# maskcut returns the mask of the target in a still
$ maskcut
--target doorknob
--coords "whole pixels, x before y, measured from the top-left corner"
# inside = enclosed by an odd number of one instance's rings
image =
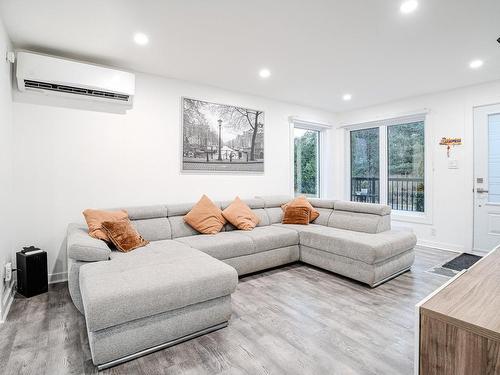
[[[477,188],[476,191],[478,193],[488,193],[488,190],[481,188]]]

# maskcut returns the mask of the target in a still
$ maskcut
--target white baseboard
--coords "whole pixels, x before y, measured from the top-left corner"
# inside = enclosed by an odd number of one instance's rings
[[[68,278],[68,276],[67,272],[60,272],[58,273],[53,273],[48,275],[48,282],[49,284],[53,284],[62,282],[66,282]]]
[[[456,253],[461,253],[465,252],[465,249],[461,246],[450,244],[425,240],[422,240],[418,239],[417,242],[417,246],[430,249],[435,249],[448,251]]]
[[[2,313],[0,317],[0,323],[4,323],[10,310],[12,303],[14,299],[15,291],[15,283],[13,280],[9,285],[4,291],[4,295],[1,302],[2,304],[1,309],[0,309]]]

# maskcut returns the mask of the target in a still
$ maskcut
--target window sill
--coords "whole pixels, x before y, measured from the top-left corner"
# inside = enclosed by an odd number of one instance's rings
[[[401,211],[396,210],[392,210],[391,219],[394,221],[414,223],[423,224],[432,224],[432,220],[430,216],[425,213]]]

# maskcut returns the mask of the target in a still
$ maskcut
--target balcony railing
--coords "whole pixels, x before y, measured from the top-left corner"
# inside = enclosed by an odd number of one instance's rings
[[[379,178],[367,177],[351,177],[351,200],[356,202],[379,203],[380,193],[380,189]]]
[[[420,212],[424,212],[424,178],[397,177],[388,179],[388,190],[387,203],[395,210]],[[357,202],[380,203],[380,183],[379,178],[371,177],[351,177],[351,200]]]
[[[407,211],[424,212],[424,178],[411,178],[401,177],[399,178],[388,178],[388,203],[393,209],[398,210]]]

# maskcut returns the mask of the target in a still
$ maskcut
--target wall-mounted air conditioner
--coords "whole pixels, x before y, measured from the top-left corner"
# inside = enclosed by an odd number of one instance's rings
[[[120,106],[132,107],[135,90],[135,75],[128,72],[86,63],[40,54],[24,51],[18,51],[16,73],[18,89],[23,92],[37,92],[48,95],[56,95],[74,99],[113,103]]]

